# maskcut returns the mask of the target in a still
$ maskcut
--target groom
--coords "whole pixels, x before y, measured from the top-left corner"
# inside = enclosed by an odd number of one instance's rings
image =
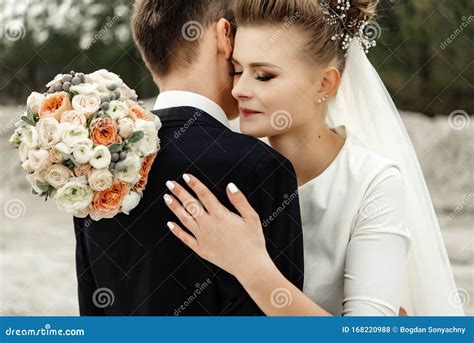
[[[260,216],[267,224],[264,228],[268,252],[284,275],[301,290],[303,283],[303,246],[298,198],[294,198],[297,191],[296,177],[291,163],[260,140],[230,131],[228,120],[237,117],[238,107],[231,95],[232,82],[230,61],[235,30],[231,23],[233,17],[232,0],[137,0],[133,9],[132,28],[134,39],[161,92],[156,101],[154,114],[160,117],[163,125],[160,131],[161,148],[149,174],[148,183],[142,200],[129,216],[120,214],[114,218],[95,222],[87,218],[74,218],[77,243],[76,260],[79,291],[80,315],[263,315],[261,311],[233,276],[197,256],[166,228],[167,221],[176,220],[165,204],[162,197],[167,191],[165,184],[167,180],[182,180],[183,173],[190,173],[202,180],[226,206],[232,209],[225,192],[226,184],[234,181],[247,197]],[[195,216],[203,210],[200,204],[188,204]]]

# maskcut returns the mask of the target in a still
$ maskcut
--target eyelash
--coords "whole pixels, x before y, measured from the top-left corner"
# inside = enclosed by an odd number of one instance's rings
[[[259,81],[264,82],[265,82],[269,81],[274,78],[274,76],[270,76],[270,75],[263,76],[257,75],[256,79]],[[242,75],[243,72],[234,72],[236,71],[229,73],[231,74],[229,75],[233,77],[239,75],[239,76]]]

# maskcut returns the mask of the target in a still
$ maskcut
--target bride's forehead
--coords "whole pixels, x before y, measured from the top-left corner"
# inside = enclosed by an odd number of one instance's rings
[[[302,47],[298,41],[293,41],[282,33],[279,35],[266,32],[261,32],[258,34],[252,34],[248,31],[243,31],[241,35],[236,36],[235,44],[233,53],[233,57],[235,61],[241,64],[247,64],[257,61],[262,62],[275,63],[279,61],[283,61],[289,59],[294,59],[303,51]]]

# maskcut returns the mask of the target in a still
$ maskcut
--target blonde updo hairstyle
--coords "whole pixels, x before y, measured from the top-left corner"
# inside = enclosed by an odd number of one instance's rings
[[[375,16],[377,0],[247,0],[237,0],[235,13],[237,26],[275,25],[280,26],[286,23],[293,25],[307,36],[307,43],[304,47],[302,53],[317,65],[325,65],[335,61],[335,65],[341,73],[344,71],[346,50],[342,47],[341,40],[332,38],[337,35],[348,34],[351,38],[360,35],[361,24],[369,20]],[[345,13],[344,17],[336,20],[331,25],[327,12],[334,14]],[[351,5],[345,12],[341,12],[340,6],[347,3]]]

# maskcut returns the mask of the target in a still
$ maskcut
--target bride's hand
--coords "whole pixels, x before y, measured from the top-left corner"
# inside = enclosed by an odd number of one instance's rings
[[[176,222],[168,222],[168,226],[179,239],[200,256],[237,277],[248,272],[249,267],[268,262],[269,256],[266,250],[263,232],[259,216],[251,206],[241,191],[232,183],[228,185],[226,189],[228,198],[240,215],[235,214],[222,205],[209,189],[195,177],[185,173],[182,177],[199,198],[199,201],[185,189],[176,182],[168,181],[166,185],[173,195],[165,194],[164,199],[166,204],[182,223],[192,234],[187,233]]]

